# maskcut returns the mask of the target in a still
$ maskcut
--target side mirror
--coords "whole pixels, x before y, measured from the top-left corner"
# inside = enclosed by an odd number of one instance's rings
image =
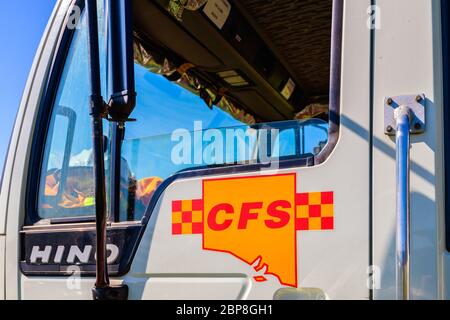
[[[106,9],[108,16],[107,40],[108,44],[108,90],[111,95],[108,104],[108,112],[113,122],[126,122],[135,107],[136,102],[136,98],[134,74],[133,32],[132,13],[132,1],[126,0],[108,0]]]

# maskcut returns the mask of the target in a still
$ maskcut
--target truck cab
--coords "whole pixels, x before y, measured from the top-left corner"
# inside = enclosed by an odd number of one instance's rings
[[[315,1],[193,0],[58,0],[36,55],[17,116],[1,183],[0,204],[0,299],[92,299],[106,292],[107,298],[134,299],[261,299],[265,300],[352,299],[450,299],[450,213],[445,202],[448,198],[446,158],[450,156],[449,137],[450,48],[450,4],[436,0],[319,0]]]

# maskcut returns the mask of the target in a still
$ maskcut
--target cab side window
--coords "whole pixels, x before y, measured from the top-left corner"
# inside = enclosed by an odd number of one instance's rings
[[[43,160],[41,165],[38,194],[38,218],[43,219],[95,216],[94,182],[92,142],[90,114],[88,97],[90,88],[88,62],[87,31],[86,15],[83,13],[73,37],[59,84],[50,117],[46,139]],[[100,34],[100,46],[104,56],[103,34]],[[102,60],[102,72],[106,69]]]

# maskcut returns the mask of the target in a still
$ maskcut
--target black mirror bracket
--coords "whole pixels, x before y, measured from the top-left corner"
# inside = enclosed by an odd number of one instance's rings
[[[88,56],[90,71],[90,80],[91,86],[90,105],[91,109],[90,114],[92,118],[92,135],[94,164],[95,192],[96,232],[96,279],[95,286],[92,290],[94,300],[124,300],[128,298],[128,287],[125,285],[111,286],[109,280],[106,249],[107,235],[107,214],[106,191],[104,151],[103,119],[106,117],[106,105],[101,94],[101,86],[98,31],[97,0],[85,0],[88,20]]]
[[[128,299],[129,289],[127,285],[123,284],[124,285],[102,287],[104,288],[95,287],[92,289],[93,297],[94,300],[103,301],[117,301],[126,300]]]
[[[123,123],[125,122],[134,121],[134,119],[130,119],[129,117],[133,110],[136,104],[136,93],[127,90],[112,94],[109,101],[107,105],[109,118],[110,121],[115,122]]]

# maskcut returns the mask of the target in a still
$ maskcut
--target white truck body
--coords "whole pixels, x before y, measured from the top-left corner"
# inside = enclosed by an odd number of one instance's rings
[[[327,159],[318,165],[243,172],[181,177],[166,186],[159,196],[139,240],[128,271],[124,274],[111,277],[112,283],[123,283],[129,286],[129,299],[271,299],[278,297],[345,299],[396,299],[396,176],[395,139],[385,134],[383,105],[386,97],[413,94],[426,94],[426,131],[411,138],[411,171],[410,175],[411,211],[410,299],[450,299],[450,256],[446,247],[445,218],[444,103],[441,2],[436,0],[376,0],[376,10],[380,24],[373,29],[368,27],[369,10],[373,4],[370,0],[345,0],[343,11],[343,22],[340,97],[340,124],[338,141]],[[295,283],[282,284],[279,277],[270,272],[262,273],[235,253],[204,249],[206,234],[174,235],[171,230],[174,201],[200,199],[207,203],[203,193],[213,194],[216,187],[205,189],[205,181],[228,179],[243,179],[242,183],[252,183],[250,177],[281,183],[283,176],[294,177],[294,193],[333,192],[334,226],[332,230],[299,231],[290,239],[296,243],[277,243],[280,249],[295,247]],[[21,240],[24,233],[37,235],[47,232],[45,225],[25,226],[27,189],[33,136],[42,129],[36,127],[39,110],[72,0],[59,0],[56,5],[36,55],[17,116],[6,161],[0,196],[0,299],[92,299],[93,276],[86,277],[24,274],[21,265]],[[52,232],[69,232],[74,228],[93,228],[92,223],[52,225]],[[112,222],[110,229],[138,226],[139,222]],[[271,246],[262,238],[242,245],[254,249],[257,258],[259,242]],[[49,243],[52,258],[58,248],[58,243]],[[46,247],[42,244],[35,253],[41,258]],[[83,243],[73,242],[82,251],[86,249]],[[252,199],[252,193],[243,192],[243,196]],[[265,281],[256,281],[257,277],[262,275]]]

